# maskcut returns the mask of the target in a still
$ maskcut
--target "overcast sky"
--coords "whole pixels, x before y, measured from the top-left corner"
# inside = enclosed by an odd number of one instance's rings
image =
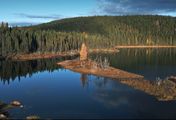
[[[0,0],[0,21],[4,21],[12,23],[39,23],[46,22],[58,19],[66,18],[71,17],[83,16],[102,15],[134,15],[138,14],[147,15],[149,14],[154,15],[163,15],[176,16],[176,0]]]

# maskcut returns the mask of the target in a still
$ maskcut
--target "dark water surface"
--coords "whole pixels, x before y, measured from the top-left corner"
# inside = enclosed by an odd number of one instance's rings
[[[89,75],[85,75],[73,72],[63,69],[56,65],[57,62],[67,59],[75,59],[74,58],[62,58],[38,60],[18,62],[6,61],[0,61],[0,100],[8,103],[13,100],[18,100],[22,102],[25,108],[20,109],[14,109],[9,111],[11,118],[24,118],[29,115],[37,115],[43,118],[176,118],[176,101],[171,101],[163,102],[159,101],[154,97],[147,94],[139,90],[136,90],[131,87],[122,84],[115,80],[99,77]],[[138,74],[144,75],[145,79],[153,81],[159,78],[163,79],[171,75],[176,75],[176,49],[122,49],[119,53],[109,54],[93,54],[89,56],[94,59],[98,56],[106,57],[110,60],[110,64],[114,67]]]

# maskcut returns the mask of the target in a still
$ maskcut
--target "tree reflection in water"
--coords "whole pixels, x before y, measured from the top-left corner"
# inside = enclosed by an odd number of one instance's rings
[[[106,88],[108,84],[108,80],[110,82],[115,81],[133,88],[137,90],[143,91],[144,92],[155,97],[160,101],[165,101],[176,100],[176,83],[170,80],[166,79],[159,81],[153,81],[142,79],[110,79],[102,77],[94,77],[97,78],[93,80],[96,88]],[[82,86],[84,87],[90,83],[87,82],[92,81],[88,79],[91,78],[86,76],[88,75],[82,74],[81,75]],[[107,89],[105,93],[109,93],[107,92],[113,88],[113,83],[112,86],[109,86],[110,89]],[[113,93],[113,90],[109,92],[112,93]],[[107,96],[108,94],[104,95],[102,96]],[[100,97],[102,95],[101,93]],[[159,82],[160,84],[157,83]]]
[[[55,58],[51,59],[42,59],[27,61],[9,61],[1,60],[0,63],[0,79],[5,85],[5,83],[10,84],[10,82],[16,80],[17,77],[20,82],[21,78],[22,77],[32,76],[34,73],[47,71],[49,72],[53,72],[53,71],[58,69],[62,70],[62,68],[55,64],[59,61],[70,59],[75,59],[76,57],[77,56],[72,56],[70,57]]]
[[[92,54],[89,56],[93,59],[97,57],[97,56],[101,56],[103,60],[105,58],[107,58],[109,60],[110,64],[110,66],[130,72],[143,75],[146,79],[150,80],[154,80],[157,78],[155,77],[160,77],[162,79],[172,75],[175,75],[176,71],[176,49],[174,48],[165,48],[161,49],[153,48],[150,48],[146,49],[120,49],[120,52],[111,54],[107,53]]]

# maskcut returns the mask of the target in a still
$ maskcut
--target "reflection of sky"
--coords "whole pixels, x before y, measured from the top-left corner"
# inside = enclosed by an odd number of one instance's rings
[[[20,111],[20,115],[18,110],[11,111],[13,116],[22,117],[32,114],[38,115],[42,117],[53,118],[72,118],[73,116],[76,118],[138,118],[151,116],[154,117],[161,117],[165,116],[170,117],[175,117],[174,111],[176,111],[176,102],[159,102],[153,97],[146,94],[142,92],[121,84],[119,82],[101,78],[97,80],[97,77],[92,76],[88,76],[88,84],[83,89],[82,83],[80,80],[81,76],[80,74],[72,72],[68,70],[56,70],[52,72],[39,72],[34,74],[30,77],[22,77],[20,82],[17,80],[8,85],[6,84],[4,85],[0,84],[0,90],[1,100],[9,102],[15,99],[20,101],[24,104],[24,108]],[[161,116],[160,113],[164,113]]]
[[[157,101],[154,97],[147,95],[146,94],[142,92],[121,84],[117,82],[113,81],[108,81],[108,83],[106,86],[99,88],[96,89],[96,93],[94,90],[94,94],[93,98],[106,106],[108,109],[112,109],[116,111],[116,115],[120,117],[121,118],[164,118],[175,118],[175,112],[172,110],[175,109],[176,103],[175,101],[169,102],[161,102]]]
[[[17,78],[9,84],[3,84],[3,82],[0,82],[0,93],[1,97],[0,100],[4,101],[7,103],[15,99],[22,101],[25,107],[19,113],[19,110],[12,111],[12,115],[21,117],[29,115],[34,114],[45,117],[54,118],[52,117],[61,118],[66,115],[68,118],[72,116],[84,118],[86,117],[95,118],[142,118],[140,117],[150,118],[148,117],[156,118],[160,117],[175,118],[176,105],[176,101],[165,102],[161,102],[157,101],[155,97],[149,95],[141,91],[132,88],[126,85],[120,84],[119,82],[104,78],[99,77],[89,76],[84,87],[83,83],[84,82],[80,80],[81,76],[79,73],[75,73],[68,70],[60,69],[53,67],[56,69],[52,72],[44,71],[46,68],[39,69],[41,68],[38,66],[35,67],[35,73],[30,76],[28,75],[25,77],[20,77],[20,82]],[[162,55],[156,59],[159,61],[157,65],[151,61],[156,61],[155,57],[149,61],[147,61],[145,55],[141,59],[140,55],[129,59],[124,50],[114,55],[110,55],[113,66],[129,71],[143,74],[149,78],[153,78],[157,75],[163,76],[175,73],[175,63],[173,53],[170,58],[168,55],[167,59],[159,59],[165,54],[159,54]],[[52,70],[53,64],[49,62],[52,67],[48,66],[47,67],[48,70]],[[43,72],[37,72],[37,70],[43,70]],[[45,62],[41,60],[40,63],[46,63]],[[31,64],[27,62],[28,65],[32,65]],[[37,65],[44,65],[39,63]],[[55,60],[54,62],[54,63],[59,60]],[[135,62],[137,59],[137,65]],[[25,70],[22,67],[21,70]],[[25,72],[30,72],[30,70]],[[16,67],[11,64],[13,67]],[[132,62],[132,64],[128,64]],[[124,58],[123,53],[125,56]]]

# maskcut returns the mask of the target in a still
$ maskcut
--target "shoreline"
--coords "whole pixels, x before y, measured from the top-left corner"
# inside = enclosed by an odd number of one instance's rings
[[[80,54],[76,52],[73,53],[69,52],[65,53],[67,52],[63,53],[42,53],[44,54],[38,53],[26,54],[22,54],[11,56],[6,59],[9,59],[15,61],[24,61],[31,60],[42,59],[53,58],[60,57],[75,56]]]
[[[60,57],[75,56],[79,56],[79,52],[75,50],[76,51],[72,51],[57,53],[38,53],[22,54],[10,55],[7,57],[5,58],[8,59],[16,61],[22,61],[29,60],[42,59],[53,58]],[[89,53],[99,53],[103,52],[104,54],[104,52],[111,53],[118,52],[118,50],[116,49],[91,49],[90,48]]]
[[[108,78],[115,80],[125,85],[127,85],[137,90],[143,91],[144,92],[155,97],[157,100],[162,101],[167,101],[176,100],[176,93],[175,86],[176,88],[176,83],[171,81],[171,80],[175,80],[175,77],[171,77],[170,80],[166,80],[162,82],[159,83],[159,84],[145,79],[143,75],[133,73],[109,66],[108,65],[105,69],[97,65],[100,63],[96,63],[96,62],[89,59],[87,60],[82,61],[80,60],[68,60],[56,63],[60,66],[66,69],[82,74],[90,74],[96,76]],[[169,88],[169,90],[167,86],[171,86]]]
[[[136,45],[132,46],[134,45],[130,46],[124,46],[126,45],[122,46],[115,46],[116,49],[129,49],[142,48],[176,48],[176,46],[172,46],[162,45],[152,45],[154,46],[150,45],[148,46],[146,45],[142,46],[144,45],[138,45],[134,46]]]
[[[9,60],[8,59],[16,61],[23,61],[28,60],[43,59],[52,58],[61,57],[74,56],[78,55],[79,57],[79,51],[75,50],[76,51],[72,51],[57,53],[38,53],[22,54],[17,54],[13,55],[13,54],[6,57],[5,59]],[[176,48],[176,46],[144,46],[140,45],[142,46],[117,46],[113,48],[105,49],[91,49],[90,48],[89,53],[114,53],[119,52],[119,49],[135,49],[150,48]]]

